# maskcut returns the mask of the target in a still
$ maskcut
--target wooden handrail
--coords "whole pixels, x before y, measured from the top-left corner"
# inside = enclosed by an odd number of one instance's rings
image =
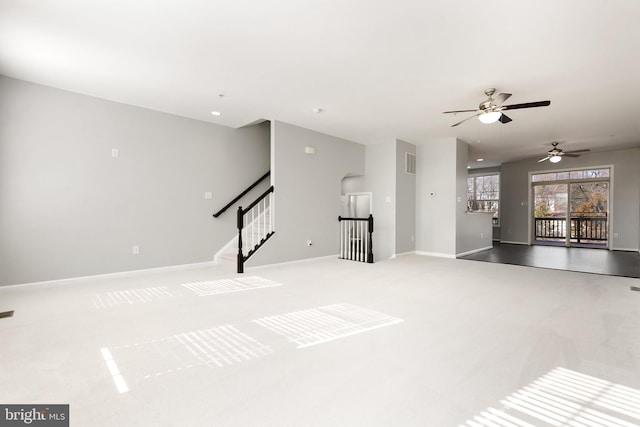
[[[218,217],[243,197],[270,175],[270,171],[266,173],[231,201],[221,209],[217,212],[213,214],[213,217],[216,218]]]
[[[268,189],[257,198],[246,208],[244,208],[243,213],[244,213],[248,212],[265,198],[268,194],[273,192],[274,190],[274,186],[272,186]]]

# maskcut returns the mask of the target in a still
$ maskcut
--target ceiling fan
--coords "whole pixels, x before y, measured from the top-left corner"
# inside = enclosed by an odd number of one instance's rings
[[[588,152],[591,149],[585,149],[570,151],[564,151],[556,146],[560,143],[556,142],[552,142],[553,149],[549,150],[547,156],[540,159],[538,162],[542,162],[548,160],[553,163],[558,163],[561,159],[562,156],[571,157],[578,157],[581,155],[576,153]]]
[[[502,111],[510,110],[549,106],[551,101],[543,101],[506,105],[501,105],[513,94],[505,93],[501,93],[494,98],[491,98],[495,92],[496,88],[490,88],[484,91],[488,99],[480,103],[478,109],[474,110],[462,110],[446,111],[442,114],[470,112],[475,112],[476,114],[454,124],[450,127],[454,127],[474,117],[478,117],[480,121],[486,124],[492,123],[499,121],[504,124],[512,121],[512,119],[505,115]]]

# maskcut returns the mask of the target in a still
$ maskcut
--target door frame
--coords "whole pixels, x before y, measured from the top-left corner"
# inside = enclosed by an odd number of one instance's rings
[[[550,169],[533,171],[528,171],[528,193],[527,202],[521,202],[522,206],[527,205],[528,245],[534,245],[534,235],[533,230],[534,226],[533,219],[533,212],[535,208],[534,194],[533,190],[532,175],[548,173],[566,172],[586,170],[597,169],[610,169],[609,178],[608,215],[608,229],[607,250],[613,250],[614,220],[614,164],[602,165],[585,166],[569,168]],[[567,223],[567,229],[570,234],[570,225]]]
[[[370,214],[373,214],[373,193],[371,192],[347,192],[349,193],[345,193],[347,210],[348,208],[349,210],[349,197],[352,196],[368,196],[369,198],[369,210]]]

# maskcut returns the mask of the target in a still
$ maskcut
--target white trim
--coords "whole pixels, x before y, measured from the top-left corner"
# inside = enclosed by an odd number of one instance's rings
[[[615,247],[617,248],[610,248],[610,250],[620,251],[631,252],[640,252],[640,250],[636,248],[619,248]]]
[[[31,282],[2,286],[0,286],[0,289],[15,287],[29,286],[56,285],[66,285],[88,280],[95,280],[121,278],[135,277],[152,274],[210,267],[217,265],[212,261],[205,262],[160,267],[145,269],[118,272],[95,275],[74,277],[52,280],[35,282]]]
[[[397,254],[393,254],[391,258],[395,258],[410,255],[415,255],[416,253],[416,251],[407,251],[409,252],[405,252]]]
[[[456,256],[451,254],[439,253],[432,252],[416,251],[415,254],[417,255],[428,256],[444,258],[455,259]]]
[[[507,244],[528,245],[527,246],[531,245],[527,242],[522,242],[510,241],[500,240],[500,243]]]
[[[493,246],[489,246],[481,248],[480,248],[468,251],[461,253],[456,254],[456,258],[464,256],[469,255],[483,251],[488,250],[493,248]]]
[[[299,260],[287,261],[276,263],[267,264],[248,267],[245,266],[245,271],[263,268],[267,268],[283,266],[293,264],[303,263],[316,261],[330,259],[340,259],[340,254],[337,254],[325,256],[309,258],[301,259]]]

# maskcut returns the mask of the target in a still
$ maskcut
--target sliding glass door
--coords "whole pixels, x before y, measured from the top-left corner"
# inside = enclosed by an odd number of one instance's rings
[[[534,243],[539,244],[571,246],[596,247],[604,248],[608,247],[609,234],[608,212],[609,206],[609,169],[598,169],[594,170],[585,170],[534,174],[531,179],[533,200],[533,221]]]

